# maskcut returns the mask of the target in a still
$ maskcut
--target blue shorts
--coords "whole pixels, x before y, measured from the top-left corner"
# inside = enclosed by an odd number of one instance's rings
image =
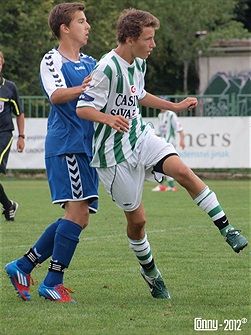
[[[89,200],[89,205],[90,213],[96,213],[98,206],[98,176],[95,168],[91,167],[90,164],[91,158],[84,154],[68,154],[64,155],[50,157],[45,159],[47,173],[52,199],[52,203],[64,205],[67,201],[74,201]]]

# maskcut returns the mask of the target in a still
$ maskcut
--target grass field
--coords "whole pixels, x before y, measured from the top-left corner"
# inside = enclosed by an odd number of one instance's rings
[[[186,192],[180,186],[178,192],[151,192],[153,184],[145,183],[143,200],[148,218],[147,230],[154,257],[172,296],[172,301],[153,299],[139,272],[139,267],[133,252],[129,249],[125,231],[126,227],[124,215],[109,198],[101,185],[99,212],[91,217],[89,226],[83,233],[70,267],[66,272],[64,284],[75,292],[72,296],[77,300],[76,304],[59,304],[45,300],[37,295],[37,289],[46,274],[49,261],[36,268],[32,273],[35,283],[31,288],[32,301],[25,302],[16,297],[14,289],[3,269],[6,263],[22,256],[33,244],[48,225],[62,215],[63,211],[57,206],[51,204],[47,180],[23,180],[6,178],[1,180],[10,197],[17,201],[20,205],[15,222],[6,222],[0,217],[1,240],[1,317],[0,334],[17,335],[150,335],[184,335],[208,333],[194,330],[194,318],[218,321],[218,329],[208,334],[251,334],[250,295],[251,291],[250,272],[250,245],[237,255],[227,245],[207,215],[191,201]],[[238,228],[250,239],[250,183],[246,181],[229,180],[229,181],[206,181],[215,192],[231,223]]]

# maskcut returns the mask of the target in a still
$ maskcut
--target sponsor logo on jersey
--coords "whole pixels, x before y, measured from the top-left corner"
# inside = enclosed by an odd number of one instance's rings
[[[86,69],[85,66],[78,66],[80,67],[75,66],[75,70],[85,70]]]
[[[94,101],[94,98],[85,93],[82,93],[81,98],[81,100],[90,102]]]
[[[131,92],[134,93],[136,92],[136,88],[133,84],[133,86],[131,86]]]
[[[137,109],[133,109],[133,110],[131,109],[120,108],[116,109],[112,109],[110,113],[113,115],[121,115],[128,119],[132,119],[136,118],[138,113],[137,114]]]
[[[138,107],[137,109],[138,103],[138,96],[136,95],[129,95],[118,94],[115,99],[115,105],[119,108],[115,108],[110,111],[111,114],[114,115],[121,115],[128,119],[132,119],[137,117],[138,113]]]
[[[133,106],[137,106],[138,102],[138,96],[136,95],[131,95],[129,96],[121,94],[118,94],[115,100],[116,107],[117,106],[125,106],[129,107]]]

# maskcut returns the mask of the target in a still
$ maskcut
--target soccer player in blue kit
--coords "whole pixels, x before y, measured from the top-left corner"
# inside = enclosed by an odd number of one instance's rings
[[[65,211],[64,217],[60,218],[48,227],[33,246],[28,250],[24,256],[6,265],[5,269],[19,296],[24,300],[30,300],[30,290],[31,272],[36,265],[51,257],[48,273],[38,289],[39,295],[47,299],[59,302],[74,302],[69,294],[70,290],[63,285],[64,269],[68,267],[78,244],[81,231],[88,225],[89,213],[97,212],[98,186],[98,179],[96,170],[89,165],[92,158],[92,138],[94,131],[93,123],[79,118],[76,113],[76,105],[79,97],[89,84],[90,78],[88,77],[97,62],[91,57],[79,52],[80,48],[87,44],[90,27],[84,14],[85,6],[80,3],[61,3],[53,8],[49,16],[48,24],[59,42],[59,46],[46,53],[41,62],[40,71],[41,85],[50,102],[51,108],[48,120],[48,126],[45,144],[45,155],[46,169],[53,203],[61,205]]]

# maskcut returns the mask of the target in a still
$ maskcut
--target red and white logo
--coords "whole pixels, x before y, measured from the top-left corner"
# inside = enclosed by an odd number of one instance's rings
[[[3,112],[4,108],[4,102],[2,101],[0,101],[0,113]]]
[[[135,86],[131,86],[131,92],[134,93],[136,92],[136,87]]]

